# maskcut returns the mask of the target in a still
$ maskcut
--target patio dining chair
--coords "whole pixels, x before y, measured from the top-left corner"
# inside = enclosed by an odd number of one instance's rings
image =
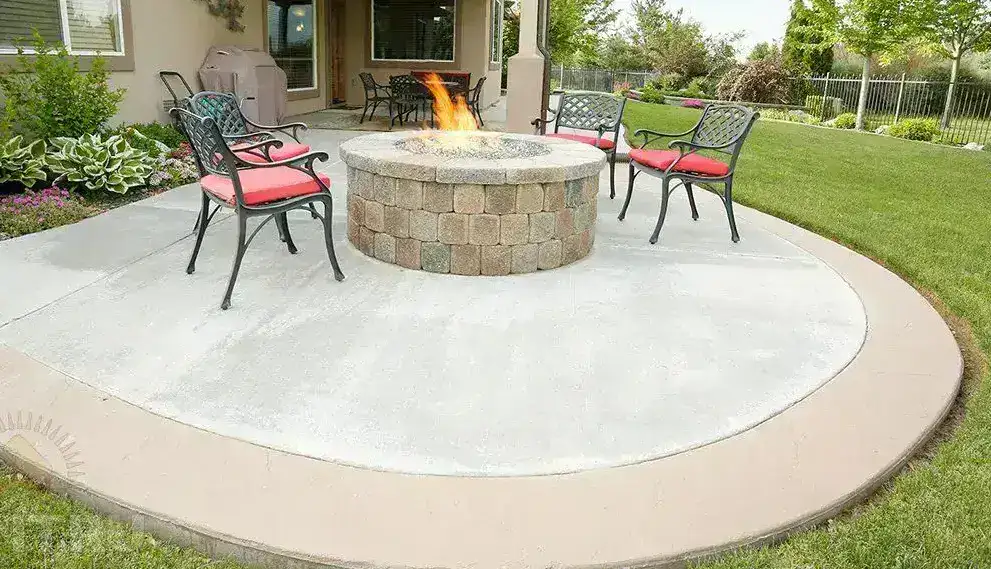
[[[241,103],[234,94],[209,91],[204,91],[190,97],[187,110],[199,116],[207,116],[213,118],[225,139],[240,159],[250,162],[282,161],[311,152],[311,147],[301,142],[299,136],[301,131],[308,130],[304,123],[290,123],[283,125],[260,125],[247,118],[241,110]],[[271,145],[255,146],[257,142],[276,139],[275,132],[286,135],[293,140],[279,147]]]
[[[739,236],[733,210],[732,192],[735,169],[742,147],[754,123],[760,114],[740,105],[725,104],[708,106],[695,126],[691,129],[682,133],[670,134],[643,129],[635,131],[634,136],[644,138],[640,148],[630,151],[630,172],[627,196],[618,218],[621,222],[625,217],[631,201],[636,178],[641,172],[662,179],[661,205],[658,219],[649,243],[656,244],[665,219],[670,195],[678,186],[671,187],[671,180],[678,180],[686,189],[693,219],[697,221],[699,217],[693,193],[693,183],[711,189],[722,200],[727,215],[733,242],[739,242]],[[668,144],[669,150],[646,149],[647,145],[665,138],[676,138]],[[701,151],[729,155],[728,163],[699,153]],[[710,184],[722,184],[725,188],[721,193],[712,188]],[[679,138],[691,135],[689,140]]]
[[[473,115],[475,116],[479,123],[479,126],[484,127],[484,121],[483,121],[480,108],[481,96],[486,79],[485,75],[479,79],[477,83],[468,93],[466,102]]]
[[[411,74],[395,75],[390,77],[390,95],[389,106],[390,124],[388,128],[392,129],[397,119],[402,126],[411,114],[416,113],[416,118],[418,118],[420,108],[426,99],[423,85]]]
[[[327,253],[337,281],[344,281],[334,248],[332,229],[333,202],[329,177],[314,170],[314,163],[327,161],[330,157],[324,152],[312,152],[281,161],[259,163],[241,159],[238,152],[232,151],[213,118],[201,117],[183,109],[175,108],[170,112],[182,126],[201,174],[201,207],[195,243],[186,271],[191,275],[195,270],[196,262],[208,225],[220,207],[233,209],[236,214],[238,226],[237,246],[232,271],[221,305],[222,310],[228,309],[243,258],[248,247],[259,232],[269,221],[274,220],[290,254],[296,254],[297,250],[290,233],[287,212],[296,209],[307,211],[321,219]],[[283,142],[273,138],[251,144],[252,149],[277,150]],[[251,233],[247,235],[247,220],[254,217],[265,218]],[[320,202],[324,206],[322,216],[312,206]],[[211,202],[217,206],[210,212]]]
[[[380,85],[369,72],[360,72],[359,76],[365,91],[365,101],[363,113],[362,112],[360,123],[364,123],[366,112],[368,115],[368,120],[372,118],[379,104],[384,104],[389,105],[391,96],[389,85]]]
[[[563,93],[557,111],[549,110],[550,119],[535,119],[531,123],[536,129],[535,134],[540,134],[549,124],[554,123],[554,132],[545,136],[566,139],[594,146],[606,153],[610,167],[610,199],[615,198],[615,173],[616,153],[619,142],[619,134],[626,98],[600,93]],[[559,132],[560,127],[597,132],[595,136]],[[608,132],[610,137],[605,137]]]

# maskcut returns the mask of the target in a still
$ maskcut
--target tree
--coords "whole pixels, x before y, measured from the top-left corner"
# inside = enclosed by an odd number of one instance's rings
[[[949,128],[954,92],[963,57],[970,52],[991,49],[991,2],[984,0],[929,0],[926,4],[926,8],[924,20],[927,33],[937,52],[951,60],[950,78],[941,125],[943,129]]]
[[[685,16],[683,10],[672,11],[667,9],[665,0],[634,0],[632,6],[634,18],[633,44],[645,53],[654,69],[668,73],[677,73],[686,79],[709,75],[714,68],[727,69],[726,58],[735,59],[735,49],[731,44],[739,36],[706,36],[702,27],[699,23]]]
[[[748,61],[759,61],[767,59],[778,59],[780,55],[780,50],[776,44],[769,42],[762,42],[755,45],[751,50],[748,56]]]
[[[618,16],[618,12],[613,6],[614,0],[551,0],[548,33],[548,42],[552,57],[558,63],[574,63],[583,59],[595,59],[602,38],[608,33]],[[505,10],[506,16],[504,31],[504,60],[518,53],[519,25],[519,5],[507,3]]]
[[[645,52],[629,40],[621,33],[614,33],[607,38],[600,48],[599,55],[596,60],[597,66],[604,69],[623,70],[645,70],[653,68],[650,61]]]
[[[784,64],[789,68],[821,75],[830,72],[833,63],[832,29],[824,29],[824,24],[829,28],[829,20],[819,13],[816,6],[808,7],[805,0],[793,0],[790,15],[781,49]],[[830,1],[830,9],[835,9],[834,3]]]
[[[862,77],[857,114],[856,128],[863,130],[872,62],[876,58],[888,58],[908,40],[921,32],[925,11],[918,0],[847,0],[840,6],[833,5],[831,0],[814,0],[818,19],[824,24],[822,29],[832,29],[836,40],[841,41],[848,50],[864,57]]]

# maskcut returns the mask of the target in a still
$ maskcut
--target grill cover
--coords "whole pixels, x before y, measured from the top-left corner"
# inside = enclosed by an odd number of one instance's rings
[[[279,68],[272,57],[264,51],[234,46],[213,46],[209,50],[205,60],[199,71],[199,76],[204,90],[234,93],[240,98],[253,97],[255,98],[244,102],[243,109],[245,116],[258,123],[271,125],[280,124],[286,113],[287,99],[287,80],[285,72]]]

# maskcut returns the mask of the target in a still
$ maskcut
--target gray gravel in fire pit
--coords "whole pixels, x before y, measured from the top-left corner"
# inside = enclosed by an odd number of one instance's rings
[[[454,132],[450,133],[437,133],[406,138],[395,143],[397,147],[410,153],[440,156],[454,158],[479,158],[494,159],[531,158],[550,154],[551,150],[547,145],[529,140],[504,135],[500,136],[471,135]]]

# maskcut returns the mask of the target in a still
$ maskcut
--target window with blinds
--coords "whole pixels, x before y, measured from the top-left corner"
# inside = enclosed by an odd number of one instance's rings
[[[456,0],[372,0],[372,59],[380,60],[455,61],[455,42]]]
[[[33,30],[37,29],[47,43],[63,43],[74,53],[123,53],[123,45],[121,34],[121,9],[119,0],[0,0],[0,51],[13,51],[16,45],[29,46]]]
[[[278,66],[286,72],[288,89],[314,89],[317,84],[317,57],[315,28],[316,24],[314,0],[267,0],[268,39],[269,52]]]

